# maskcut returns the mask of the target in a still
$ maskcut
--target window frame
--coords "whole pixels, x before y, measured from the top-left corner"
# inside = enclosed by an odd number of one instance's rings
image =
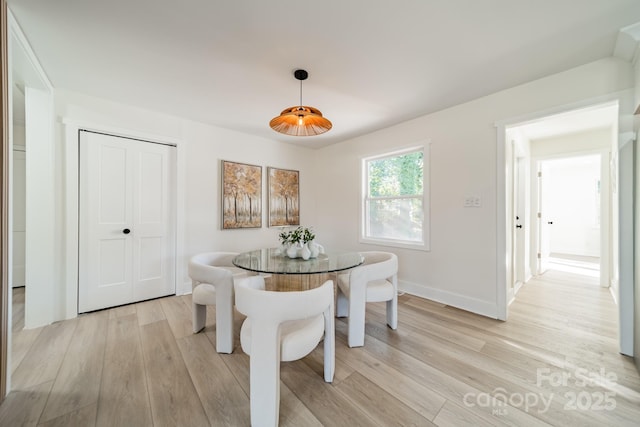
[[[422,144],[366,156],[361,158],[361,181],[360,216],[359,220],[360,224],[359,243],[425,251],[430,251],[430,190],[429,186],[430,158],[430,143],[424,142]],[[371,198],[369,195],[369,162],[378,160],[391,158],[413,153],[416,152],[423,152],[423,178],[422,205],[423,209],[422,230],[422,241],[418,242],[400,239],[380,238],[367,236],[367,230],[369,227],[369,214],[368,205],[371,200],[387,200],[416,199],[416,196],[386,196]]]

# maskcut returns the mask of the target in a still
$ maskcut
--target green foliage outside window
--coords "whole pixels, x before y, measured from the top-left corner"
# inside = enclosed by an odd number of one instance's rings
[[[370,161],[368,174],[369,182],[369,197],[407,196],[423,194],[423,151]]]

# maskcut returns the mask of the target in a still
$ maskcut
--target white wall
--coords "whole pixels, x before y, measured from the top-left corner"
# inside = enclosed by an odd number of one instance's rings
[[[497,256],[498,190],[496,184],[498,180],[497,171],[503,172],[503,166],[496,164],[497,151],[495,123],[531,114],[579,104],[614,94],[629,97],[633,87],[633,76],[629,62],[613,58],[608,58],[425,116],[364,136],[320,150],[318,157],[319,169],[333,172],[322,175],[315,188],[318,198],[318,232],[327,246],[361,250],[388,249],[358,244],[360,185],[360,157],[395,149],[428,139],[431,143],[431,252],[397,249],[400,265],[399,279],[401,288],[455,306],[494,317],[498,317],[497,295],[498,277],[505,261]],[[482,197],[482,208],[463,208],[464,196],[471,194]]]
[[[25,133],[25,128],[24,123],[20,123],[14,122],[13,125],[13,137],[12,141],[15,148],[15,145],[24,149],[26,140]]]
[[[185,122],[183,133],[187,153],[186,198],[186,220],[185,254],[189,256],[201,252],[214,250],[243,251],[269,246],[277,247],[279,228],[268,228],[268,209],[267,166],[300,170],[300,199],[301,224],[314,227],[316,219],[315,209],[316,199],[312,190],[313,162],[313,150],[253,137],[230,131],[192,122]],[[221,187],[219,166],[222,159],[263,166],[263,228],[259,229],[221,230]]]
[[[191,291],[186,269],[187,260],[194,254],[207,251],[244,251],[267,246],[276,246],[279,229],[268,229],[266,166],[300,170],[301,223],[313,226],[316,218],[315,208],[316,202],[312,189],[314,170],[312,150],[259,138],[178,118],[57,89],[55,93],[56,113],[59,119],[58,145],[65,151],[65,165],[58,165],[61,176],[58,192],[63,205],[60,227],[65,229],[60,244],[60,253],[64,253],[65,271],[57,290],[64,295],[64,317],[74,317],[76,309],[77,293],[76,287],[77,241],[77,209],[70,201],[77,197],[77,128],[81,127],[177,144],[178,150],[178,283],[178,293]],[[220,160],[236,161],[263,166],[263,229],[220,230]]]
[[[12,142],[13,146],[12,155],[12,163],[11,204],[13,205],[11,211],[11,223],[12,237],[11,244],[12,248],[11,253],[11,287],[20,287],[25,286],[25,260],[26,254],[25,249],[26,223],[26,200],[25,202],[26,191],[25,130],[24,123],[19,123],[14,120],[12,132]]]
[[[543,159],[555,157],[567,157],[573,154],[579,155],[584,153],[610,149],[612,145],[611,140],[611,129],[607,127],[583,132],[557,136],[541,139],[537,139],[531,140],[531,157],[537,159]]]
[[[637,137],[640,135],[640,115],[634,116],[634,125],[633,129],[636,135],[635,148],[635,189],[634,212],[634,226],[635,228],[633,248],[634,246],[634,260],[633,264],[635,268],[633,271],[634,294],[633,303],[634,307],[633,314],[629,309],[626,313],[626,319],[620,319],[630,321],[635,318],[631,335],[634,339],[629,339],[633,344],[629,343],[626,354],[634,354],[636,366],[640,371],[640,148],[640,144]],[[633,105],[634,109],[640,108],[640,62],[636,54],[634,68],[635,86],[636,90]],[[636,53],[640,43],[636,39]],[[626,295],[628,297],[631,292]]]
[[[57,202],[55,196],[55,167],[57,159],[53,137],[52,94],[48,91],[25,87],[26,146],[30,148],[26,151],[25,210],[25,247],[25,280],[28,285],[25,291],[25,328],[33,328],[54,321],[55,316],[50,303],[58,298],[51,283],[59,276],[59,264],[53,261],[57,253],[55,249],[57,229],[55,225],[56,217],[55,207]]]

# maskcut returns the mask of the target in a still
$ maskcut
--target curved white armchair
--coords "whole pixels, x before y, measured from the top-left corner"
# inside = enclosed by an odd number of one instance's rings
[[[364,258],[364,263],[353,269],[349,273],[338,275],[337,310],[337,317],[348,317],[348,343],[350,347],[364,346],[365,326],[365,318],[366,302],[375,302],[386,301],[387,325],[393,329],[397,329],[397,282],[398,262],[396,254],[386,252],[361,252]]]
[[[236,309],[247,316],[241,328],[241,343],[243,351],[250,355],[250,391],[251,425],[255,427],[262,426],[277,426],[279,420],[280,384],[280,361],[291,361],[301,359],[315,349],[324,336],[324,378],[326,382],[333,382],[335,362],[334,299],[333,282],[329,280],[319,287],[308,291],[286,292],[264,291],[264,278],[260,276],[253,276],[236,281]]]
[[[234,294],[234,278],[247,277],[247,272],[232,265],[232,260],[238,253],[226,252],[211,252],[196,255],[191,258],[188,267],[188,273],[192,281],[192,295],[193,329],[195,334],[204,328],[206,320],[206,305],[216,305],[216,349],[218,353],[233,353],[233,316]]]

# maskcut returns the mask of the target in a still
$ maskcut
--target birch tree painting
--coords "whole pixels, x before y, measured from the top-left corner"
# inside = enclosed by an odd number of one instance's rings
[[[222,165],[223,197],[222,201],[223,213],[223,229],[250,228],[260,228],[262,225],[262,167],[226,161],[222,161]]]
[[[299,225],[299,171],[274,168],[269,167],[268,170],[269,194],[269,226],[282,226]]]

